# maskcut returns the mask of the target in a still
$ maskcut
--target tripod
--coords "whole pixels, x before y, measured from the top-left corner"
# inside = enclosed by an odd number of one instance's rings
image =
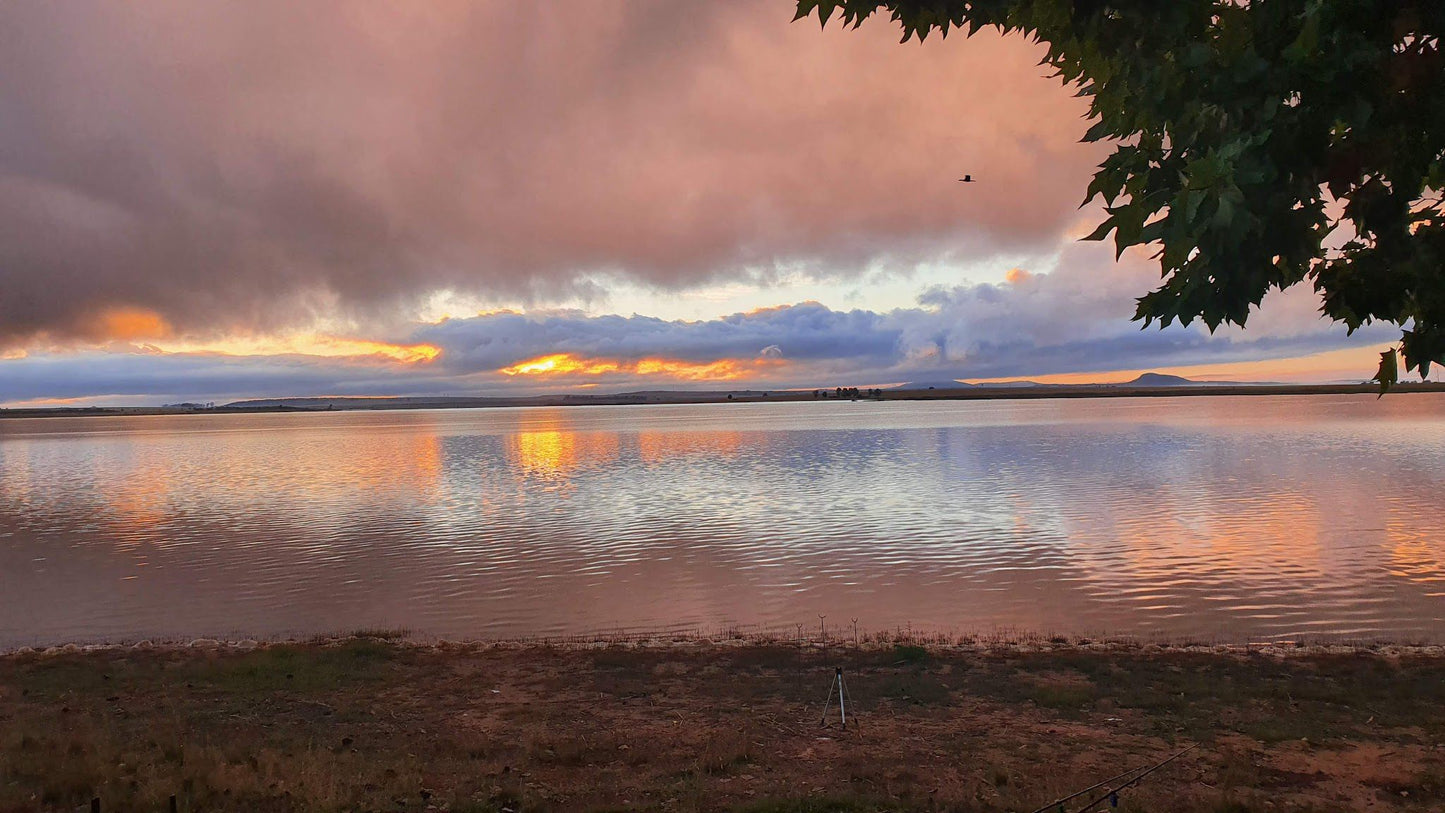
[[[846,705],[846,700],[848,693],[843,675],[842,667],[835,667],[835,679],[831,685],[820,722],[820,726],[826,726],[827,715],[833,698],[836,693],[839,702],[841,726],[845,731],[847,726]]]

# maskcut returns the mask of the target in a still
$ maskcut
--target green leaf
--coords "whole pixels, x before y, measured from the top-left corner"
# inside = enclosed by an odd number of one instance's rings
[[[1101,223],[1088,235],[1082,238],[1083,241],[1102,241],[1115,227],[1114,217],[1108,217]]]
[[[1101,120],[1089,128],[1081,139],[1082,142],[1096,142],[1112,135],[1111,123],[1106,120]]]
[[[1379,367],[1374,380],[1379,382],[1379,394],[1381,398],[1393,386],[1398,382],[1398,364],[1396,350],[1392,348],[1381,353]]]

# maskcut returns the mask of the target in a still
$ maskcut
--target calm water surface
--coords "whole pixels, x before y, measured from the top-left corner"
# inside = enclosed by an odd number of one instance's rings
[[[580,634],[621,630],[763,628],[830,627],[1003,630],[1253,640],[1317,635],[1445,641],[1445,538],[1439,509],[1445,490],[1445,395],[1392,395],[983,402],[846,402],[13,420],[0,420],[0,646],[199,636],[278,636],[389,626],[442,637]]]

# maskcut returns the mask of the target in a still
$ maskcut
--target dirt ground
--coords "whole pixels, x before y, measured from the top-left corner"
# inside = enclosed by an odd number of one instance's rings
[[[1067,646],[1031,651],[880,645],[869,648],[681,642],[666,646],[418,646],[360,637],[340,642],[243,647],[205,646],[11,654],[0,658],[0,811],[87,809],[99,797],[105,810],[165,810],[172,794],[181,810],[571,811],[576,810],[904,811],[1030,811],[1108,777],[1197,747],[1120,794],[1118,809],[1132,811],[1445,810],[1445,658],[1409,651],[1276,655],[1128,647],[1097,651]],[[839,665],[850,689],[850,726],[819,725],[826,694]],[[1064,805],[1071,813],[1095,797],[1089,793]]]

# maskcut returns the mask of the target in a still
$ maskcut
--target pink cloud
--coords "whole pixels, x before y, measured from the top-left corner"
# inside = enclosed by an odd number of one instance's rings
[[[7,31],[25,31],[0,51],[0,266],[0,343],[80,334],[98,315],[120,306],[154,313],[182,334],[286,326],[326,313],[377,319],[442,288],[554,302],[605,272],[672,289],[803,264],[823,274],[848,274],[873,261],[1049,251],[1069,226],[1100,149],[1078,144],[1083,106],[1037,67],[1037,47],[988,34],[900,47],[894,29],[880,22],[852,32],[790,21],[788,2],[602,4],[579,1],[539,4],[389,4],[253,2],[17,5],[0,10]],[[980,179],[967,187],[954,180],[966,172]]]

